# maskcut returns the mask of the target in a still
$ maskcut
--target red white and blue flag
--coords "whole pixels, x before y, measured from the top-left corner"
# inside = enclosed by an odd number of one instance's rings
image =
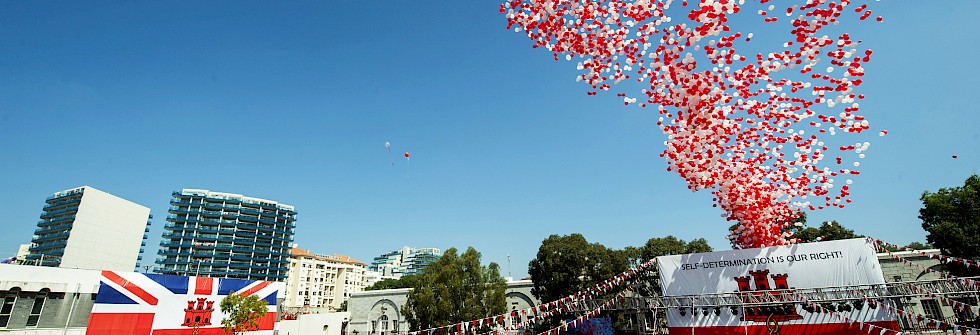
[[[273,334],[275,327],[276,300],[283,284],[278,282],[217,278],[176,276],[112,271],[102,271],[99,290],[90,317],[86,333],[98,335],[123,334],[130,335],[191,335],[196,327],[198,335],[210,335],[225,334],[220,321],[226,316],[219,308],[221,300],[231,292],[241,295],[255,296],[268,302],[269,313],[259,318],[259,326],[246,334]]]

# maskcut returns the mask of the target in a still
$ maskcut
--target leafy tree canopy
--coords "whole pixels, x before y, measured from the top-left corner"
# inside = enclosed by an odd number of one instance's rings
[[[644,246],[640,248],[642,259],[647,260],[660,256],[692,253],[709,252],[714,251],[704,238],[700,238],[687,242],[671,235],[661,238],[656,237],[648,240]]]
[[[455,248],[450,248],[436,261],[427,266],[425,271],[415,280],[406,303],[401,310],[411,329],[416,330],[442,326],[460,322],[479,319],[506,312],[506,300],[505,296],[506,282],[500,274],[499,267],[496,263],[491,263],[487,266],[480,265],[481,253],[470,247],[460,256]]]
[[[401,288],[409,288],[414,287],[415,283],[418,279],[419,275],[415,274],[408,274],[401,277],[397,279],[393,279],[389,278],[383,279],[364,289],[365,291],[374,290],[396,289]]]
[[[922,221],[922,226],[928,233],[926,237],[928,242],[941,250],[943,254],[970,259],[980,257],[980,176],[974,174],[967,178],[963,186],[947,188],[941,188],[935,193],[925,191],[920,198],[923,203],[923,207],[919,212],[919,217]]]
[[[793,236],[797,238],[802,242],[816,242],[819,237],[821,241],[839,240],[865,237],[862,235],[856,234],[852,229],[848,229],[835,220],[822,223],[819,228],[805,227],[805,225],[795,232]]]
[[[622,272],[631,266],[658,256],[712,251],[706,240],[701,238],[686,242],[673,236],[661,238],[651,238],[641,247],[628,246],[621,250],[610,249],[598,243],[590,243],[580,234],[572,234],[564,236],[552,235],[543,241],[536,256],[529,264],[529,273],[534,284],[532,292],[541,301],[552,301],[579,291]]]
[[[613,276],[628,269],[631,260],[630,253],[636,253],[636,250],[612,250],[598,243],[590,243],[580,234],[573,234],[565,236],[552,235],[543,241],[535,258],[530,261],[528,270],[534,285],[531,293],[543,301],[552,301],[576,292],[602,280]]]
[[[257,321],[268,313],[268,302],[253,295],[243,296],[232,292],[224,298],[223,298],[219,305],[220,310],[226,315],[221,321],[224,331],[236,334],[241,334],[249,330],[257,329],[259,325]]]

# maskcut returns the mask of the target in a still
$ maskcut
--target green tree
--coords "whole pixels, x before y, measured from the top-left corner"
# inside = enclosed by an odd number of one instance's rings
[[[799,239],[802,243],[815,242],[819,240],[824,241],[838,240],[865,237],[862,235],[856,234],[853,230],[845,227],[835,220],[822,223],[819,228],[809,227],[804,224],[796,227],[793,231],[794,232],[793,237]]]
[[[499,267],[496,263],[491,263],[487,266],[480,265],[481,254],[470,246],[463,255],[458,255],[456,248],[450,248],[436,261],[430,264],[414,283],[413,289],[409,294],[406,303],[401,310],[411,329],[416,330],[442,326],[460,322],[478,319],[493,315],[504,313],[506,309],[505,291],[506,283],[500,274]]]
[[[656,237],[648,240],[644,246],[640,248],[642,259],[647,260],[661,256],[693,253],[710,252],[714,249],[709,245],[705,239],[701,238],[686,242],[671,235],[661,238]]]
[[[234,334],[240,334],[252,329],[256,329],[259,325],[257,321],[268,313],[268,302],[253,295],[245,296],[239,295],[231,292],[219,303],[219,308],[226,316],[221,321],[224,331]]]
[[[383,279],[364,289],[367,291],[372,290],[398,289],[396,288],[409,288],[413,287],[418,279],[418,274],[407,274],[397,279],[393,279],[389,278]]]
[[[532,294],[542,301],[552,301],[579,291],[601,281],[627,270],[631,261],[630,253],[636,253],[636,250],[612,250],[598,243],[589,243],[580,233],[562,236],[552,235],[543,241],[535,258],[530,261],[528,271],[534,284]]]
[[[348,301],[343,301],[337,310],[337,312],[346,312],[348,307]]]
[[[934,248],[931,244],[927,243],[924,244],[920,242],[912,242],[905,247],[916,250],[921,250],[934,249]]]
[[[932,193],[927,191],[922,194],[921,199],[923,207],[919,212],[919,217],[922,221],[922,228],[928,232],[926,237],[928,242],[941,250],[943,254],[970,259],[980,257],[980,176],[974,174],[967,178],[962,187],[940,188],[938,192]]]

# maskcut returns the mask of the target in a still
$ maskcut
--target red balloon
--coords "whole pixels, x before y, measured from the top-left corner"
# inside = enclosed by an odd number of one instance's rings
[[[404,155],[406,158],[409,158],[410,156],[409,152],[405,152]]]
[[[959,157],[956,155],[952,155],[953,160],[954,159],[957,159]]]

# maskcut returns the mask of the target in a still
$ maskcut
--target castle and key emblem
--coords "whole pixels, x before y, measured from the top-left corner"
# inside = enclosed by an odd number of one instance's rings
[[[183,309],[185,313],[184,322],[181,326],[188,327],[198,327],[211,325],[211,317],[214,310],[213,305],[215,301],[209,301],[205,298],[197,298],[196,302],[193,300],[187,302],[187,308]]]
[[[751,278],[748,276],[733,277],[738,284],[739,293],[746,298],[766,294],[767,291],[780,290],[791,290],[787,282],[788,274],[771,274],[774,285],[770,286],[769,276],[769,270],[765,270],[750,271]],[[779,303],[760,305],[746,306],[742,315],[741,321],[775,323],[791,320],[798,320],[804,318],[797,312],[793,302]],[[754,291],[751,285],[751,281],[754,281],[755,286]],[[751,299],[742,299],[747,300],[751,301]]]

